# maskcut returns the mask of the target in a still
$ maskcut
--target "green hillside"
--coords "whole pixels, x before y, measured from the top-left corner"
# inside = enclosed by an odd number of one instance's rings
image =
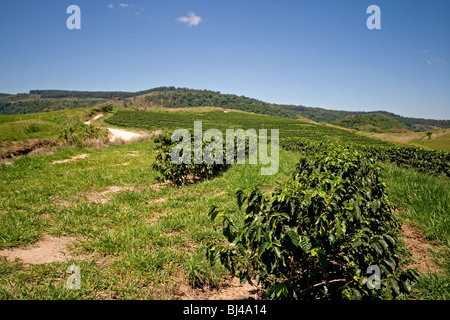
[[[256,130],[261,129],[279,129],[280,139],[295,138],[303,138],[315,141],[320,141],[325,139],[329,139],[341,142],[369,145],[386,145],[390,143],[381,140],[372,138],[332,126],[324,124],[320,124],[308,123],[300,120],[278,117],[239,112],[228,112],[218,109],[213,109],[205,111],[200,108],[197,112],[191,110],[187,111],[161,111],[157,109],[150,111],[139,111],[121,110],[105,120],[106,123],[122,127],[150,130],[167,129],[173,130],[178,128],[193,129],[194,125],[194,121],[202,121],[203,130],[211,128],[215,128],[225,132],[226,129],[237,129],[241,128],[245,130],[252,128]]]
[[[223,94],[217,91],[182,88],[178,88],[173,87],[159,87],[136,92],[110,91],[79,91],[57,90],[31,90],[29,94],[19,94],[15,95],[5,94],[0,94],[0,114],[23,114],[59,110],[65,108],[73,108],[88,107],[108,101],[114,102],[116,106],[164,107],[177,108],[210,106],[289,118],[303,118],[318,122],[335,123],[343,119],[354,116],[384,115],[392,125],[394,120],[399,123],[400,128],[405,127],[409,130],[418,131],[436,130],[442,128],[450,128],[450,120],[439,120],[405,117],[384,111],[368,112],[356,112],[309,107],[298,105],[282,105],[270,103],[247,97],[230,94]],[[344,126],[349,125],[344,122]]]
[[[375,113],[371,114],[352,115],[347,117],[339,120],[334,123],[335,124],[342,127],[364,131],[373,132],[397,132],[406,131],[407,127],[403,124],[392,118],[384,114]]]
[[[19,94],[21,95],[4,95],[0,96],[0,115],[8,115],[27,114],[54,111],[65,109],[70,109],[91,107],[97,104],[101,103],[106,100],[95,98],[43,98],[38,95]]]

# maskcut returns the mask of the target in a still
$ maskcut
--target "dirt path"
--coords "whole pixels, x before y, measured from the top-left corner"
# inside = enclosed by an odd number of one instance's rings
[[[136,139],[137,139],[143,136],[142,134],[136,133],[129,131],[121,129],[105,128],[113,135],[110,139],[111,143],[121,139],[122,140],[126,142]]]
[[[111,136],[110,138],[110,142],[116,142],[119,140],[126,142],[137,139],[143,137],[143,134],[137,133],[122,129],[104,128],[106,129],[110,132]],[[84,124],[89,125],[91,125],[93,121],[94,121],[104,116],[102,115],[104,114],[98,114],[90,120],[84,122]]]
[[[83,122],[83,123],[87,125],[91,125],[92,122],[98,119],[104,115],[102,114],[98,114],[100,115],[97,115],[90,120]]]

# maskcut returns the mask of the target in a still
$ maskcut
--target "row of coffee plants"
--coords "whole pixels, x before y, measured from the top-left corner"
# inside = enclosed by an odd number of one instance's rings
[[[241,129],[246,130],[252,128],[257,130],[262,129],[279,129],[280,139],[291,138],[302,138],[314,141],[321,141],[325,139],[329,139],[345,143],[351,143],[369,145],[387,145],[387,142],[355,133],[350,131],[326,125],[309,123],[294,119],[232,111],[226,113],[222,110],[217,110],[203,111],[194,108],[189,111],[160,111],[156,109],[152,111],[140,111],[124,110],[118,111],[111,116],[105,119],[105,122],[117,126],[128,128],[134,128],[152,131],[157,130],[174,130],[179,128],[192,129],[195,121],[202,121],[203,130],[214,128],[220,130],[225,133],[226,129]]]
[[[411,285],[417,278],[417,271],[410,269],[404,270],[401,265],[409,255],[398,235],[400,226],[399,222],[392,212],[389,200],[385,193],[385,186],[379,174],[381,169],[374,160],[351,148],[329,144],[324,148],[317,144],[314,149],[308,148],[308,152],[299,162],[290,180],[273,192],[263,193],[255,189],[245,192],[241,190],[237,192],[238,212],[225,212],[214,206],[210,212],[211,219],[222,217],[223,233],[228,241],[228,245],[209,244],[208,255],[212,264],[219,261],[231,272],[249,281],[256,280],[264,287],[266,299],[358,299],[379,298],[392,299],[410,291]]]
[[[412,167],[426,173],[427,172],[443,173],[448,177],[450,177],[450,152],[437,150],[428,150],[417,147],[407,147],[385,146],[360,146],[360,148],[370,156],[382,161],[389,161],[404,167]]]
[[[450,177],[450,152],[437,150],[428,150],[418,147],[394,146],[386,146],[380,145],[376,146],[366,145],[353,145],[355,149],[366,154],[366,156],[382,161],[387,161],[392,162],[400,166],[416,168],[420,171],[427,173],[442,173],[449,177]],[[321,142],[316,142],[300,138],[288,138],[280,140],[280,145],[287,150],[292,150],[302,152],[310,152],[318,148],[318,146],[330,143],[325,141]]]

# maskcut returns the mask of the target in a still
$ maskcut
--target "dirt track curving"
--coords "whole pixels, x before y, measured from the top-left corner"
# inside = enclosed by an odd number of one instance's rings
[[[126,142],[133,140],[139,139],[139,138],[143,137],[143,134],[137,133],[122,129],[104,128],[107,129],[110,133],[110,142],[116,142],[119,140]],[[84,124],[88,125],[92,125],[92,122],[104,116],[102,115],[104,114],[98,114],[90,120],[84,122]]]

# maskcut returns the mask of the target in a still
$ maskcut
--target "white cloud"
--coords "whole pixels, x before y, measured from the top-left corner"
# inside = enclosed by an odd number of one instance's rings
[[[446,61],[447,60],[438,57],[434,57],[426,60],[427,64],[432,65],[430,64],[439,63],[445,63]]]
[[[109,4],[106,6],[110,9],[114,8],[114,4]]]
[[[181,22],[189,24],[187,25],[189,26],[197,26],[202,20],[203,19],[199,16],[195,15],[195,13],[191,12],[189,12],[187,16],[180,17],[175,20],[177,20]]]
[[[141,14],[144,10],[144,8],[139,9],[141,10],[135,12],[136,15],[138,16],[142,15]]]
[[[120,3],[119,6],[125,8],[132,7],[135,5],[133,4]]]
[[[442,58],[436,56],[429,51],[431,50],[424,50],[420,52],[426,59],[425,58],[425,62],[429,65],[431,65],[436,63],[443,64],[441,63],[446,63],[446,60]]]

